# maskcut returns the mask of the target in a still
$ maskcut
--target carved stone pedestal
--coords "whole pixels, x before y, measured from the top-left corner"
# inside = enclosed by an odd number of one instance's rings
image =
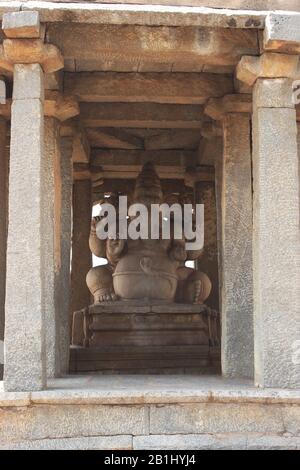
[[[204,305],[168,304],[159,304],[143,305],[131,302],[105,302],[74,313],[73,324],[73,332],[70,368],[71,372],[128,373],[218,373],[220,364],[219,351],[219,332],[217,315]]]

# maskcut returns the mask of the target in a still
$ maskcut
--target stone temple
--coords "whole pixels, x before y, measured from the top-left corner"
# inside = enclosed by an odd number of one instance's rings
[[[0,0],[1,33],[0,59],[0,449],[300,449],[300,239],[299,235],[300,75],[300,5],[298,0],[135,0],[90,1]],[[189,207],[193,215],[197,204],[204,204],[204,247],[189,251],[185,238],[159,236],[155,239],[121,239],[118,225],[114,236],[102,241],[97,232],[101,207],[108,201],[119,215],[121,195],[135,204]],[[136,220],[128,213],[125,218],[128,224]]]

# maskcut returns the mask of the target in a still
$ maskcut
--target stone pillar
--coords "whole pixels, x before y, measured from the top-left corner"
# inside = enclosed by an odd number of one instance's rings
[[[222,371],[224,376],[233,377],[253,377],[254,360],[253,355],[253,292],[252,269],[252,204],[251,161],[251,138],[249,100],[249,95],[231,95],[219,100],[210,100],[205,112],[215,119],[221,120],[223,124],[223,150],[222,169],[220,173],[222,177],[221,222],[222,231],[221,236],[222,267],[221,318],[222,328],[221,353]]]
[[[215,289],[213,281],[213,293],[214,302],[213,307],[220,312],[221,306],[221,294],[222,272],[221,241],[221,198],[222,176],[223,146],[223,132],[222,127],[219,122],[212,121],[204,123],[201,129],[202,141],[207,142],[209,145],[203,145],[204,149],[202,152],[201,144],[199,148],[200,153],[199,158],[199,163],[206,165],[213,165],[215,169],[215,179],[214,184],[208,183],[209,192],[211,192],[209,199],[214,202],[210,212],[211,216],[207,222],[205,220],[205,232],[206,234],[207,223],[211,227],[206,235],[208,240],[212,237],[212,244],[210,248],[210,253],[214,252],[214,256],[213,268],[215,283]],[[209,260],[213,259],[209,255]],[[218,292],[215,291],[217,287]]]
[[[60,213],[60,177],[59,173],[60,167],[60,152],[58,142],[59,136],[58,131],[59,131],[57,119],[50,117],[45,117],[44,130],[44,159],[47,166],[47,179],[44,183],[43,191],[48,194],[47,203],[45,210],[45,215],[47,227],[48,249],[46,253],[47,279],[48,287],[45,293],[45,327],[47,331],[46,338],[47,372],[47,378],[58,376],[60,372],[59,359],[59,328],[58,309],[55,303],[56,292],[55,294],[57,272],[59,268],[60,260],[59,246],[57,240],[60,229],[59,221]]]
[[[71,290],[71,316],[74,311],[79,310],[89,305],[91,300],[89,291],[86,284],[86,276],[92,265],[92,255],[89,246],[89,239],[92,209],[91,181],[87,179],[85,180],[79,180],[74,182],[73,191],[73,225],[72,248]]]
[[[298,57],[275,53],[265,54],[256,59],[245,57],[241,60],[237,70],[239,76],[246,81],[255,81],[253,97],[253,214],[254,231],[253,248],[254,308],[255,358],[255,382],[258,386],[267,387],[295,388],[300,386],[300,363],[299,359],[300,343],[300,262],[299,239],[299,167],[297,145],[296,115],[292,97],[292,75],[297,73]]]
[[[47,297],[48,282],[47,277],[48,269],[46,264],[49,239],[46,213],[48,206],[48,172],[49,162],[44,153],[44,125],[43,104],[44,96],[43,73],[40,64],[14,66],[14,89],[11,122],[11,139],[9,193],[9,228],[8,233],[5,334],[5,360],[4,383],[6,391],[42,390],[46,384],[45,314],[45,301]]]
[[[298,154],[298,167],[299,185],[299,199],[300,197],[300,122],[297,122],[297,136]]]
[[[56,281],[56,295],[57,309],[59,317],[59,340],[60,362],[60,370],[61,374],[66,374],[69,369],[70,326],[70,312],[71,290],[70,268],[72,217],[72,189],[73,183],[72,166],[72,141],[67,138],[61,138],[61,156],[60,165],[61,187],[60,241],[60,258],[61,262]]]
[[[63,60],[59,52],[54,46],[46,45],[39,39],[31,39],[33,23],[38,37],[40,30],[39,18],[37,12],[17,12],[3,15],[3,30],[11,39],[4,39],[1,54],[1,66],[14,72],[13,99],[11,113],[11,131],[9,193],[9,219],[7,249],[7,268],[5,318],[5,357],[4,386],[6,391],[31,391],[45,389],[47,364],[46,349],[46,330],[48,336],[49,303],[54,296],[54,286],[51,280],[53,265],[51,258],[53,251],[53,220],[50,215],[51,207],[53,203],[53,164],[51,152],[45,152],[44,131],[44,72],[56,71],[63,66]]]
[[[7,235],[7,222],[8,184],[8,154],[6,150],[6,139],[7,129],[6,120],[0,115],[0,222],[1,220],[0,227],[0,380],[2,380],[3,374],[3,349],[4,333],[5,311],[5,295],[6,273],[6,257]]]
[[[223,170],[223,144],[219,153],[216,157],[215,162],[215,185],[216,205],[217,227],[217,235],[218,257],[218,267],[219,289],[219,305],[222,306],[222,275],[223,271],[222,250],[222,192]]]
[[[216,208],[215,187],[214,182],[195,182],[195,195],[196,203],[204,204],[204,253],[197,263],[199,269],[207,274],[212,283],[212,291],[206,302],[210,307],[218,311],[219,311],[219,292],[218,269],[217,229],[217,217]]]
[[[292,85],[289,79],[258,79],[255,85],[254,96],[253,135],[254,226],[254,275],[255,341],[255,380],[258,385],[268,387],[300,387],[300,364],[299,360],[300,342],[300,264],[299,241],[299,185],[296,116],[292,100]]]

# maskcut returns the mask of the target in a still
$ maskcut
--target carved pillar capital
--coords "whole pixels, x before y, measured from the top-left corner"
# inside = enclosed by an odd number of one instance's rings
[[[286,78],[295,79],[300,78],[299,57],[296,55],[283,54],[274,52],[264,52],[261,56],[257,57],[253,56],[243,56],[237,66],[236,71],[236,78],[252,87],[258,78]]]
[[[231,95],[226,95],[221,98],[213,98],[209,100],[206,106],[204,111],[206,115],[217,121],[222,121],[228,113],[236,113],[251,114],[252,110],[252,96],[249,94],[233,94]]]
[[[79,115],[79,108],[77,100],[73,96],[64,97],[60,92],[51,90],[45,90],[44,114],[49,117],[53,117],[57,119],[62,122],[75,116]]]
[[[218,137],[222,137],[223,133],[222,132],[222,126],[217,122],[211,121],[208,121],[204,122],[201,128],[201,136],[206,139],[209,140],[214,139]]]
[[[45,73],[51,73],[63,68],[64,64],[63,56],[57,47],[51,44],[44,43],[44,30],[39,20],[39,16],[38,12],[14,12],[4,14],[3,19],[2,28],[7,39],[5,39],[0,47],[0,65],[4,70],[13,71],[14,64],[32,64],[36,63],[40,64]]]

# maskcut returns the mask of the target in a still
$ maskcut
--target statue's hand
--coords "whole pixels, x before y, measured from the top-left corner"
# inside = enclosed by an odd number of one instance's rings
[[[119,260],[120,256],[124,249],[125,245],[125,240],[119,239],[108,239],[107,242],[107,256],[110,261],[114,264]]]
[[[93,217],[91,221],[91,231],[92,233],[96,233],[96,228],[98,223],[100,219],[99,217]]]
[[[175,260],[179,262],[183,262],[186,260],[187,254],[185,247],[185,242],[180,240],[175,240],[172,248],[170,252],[170,257]]]

